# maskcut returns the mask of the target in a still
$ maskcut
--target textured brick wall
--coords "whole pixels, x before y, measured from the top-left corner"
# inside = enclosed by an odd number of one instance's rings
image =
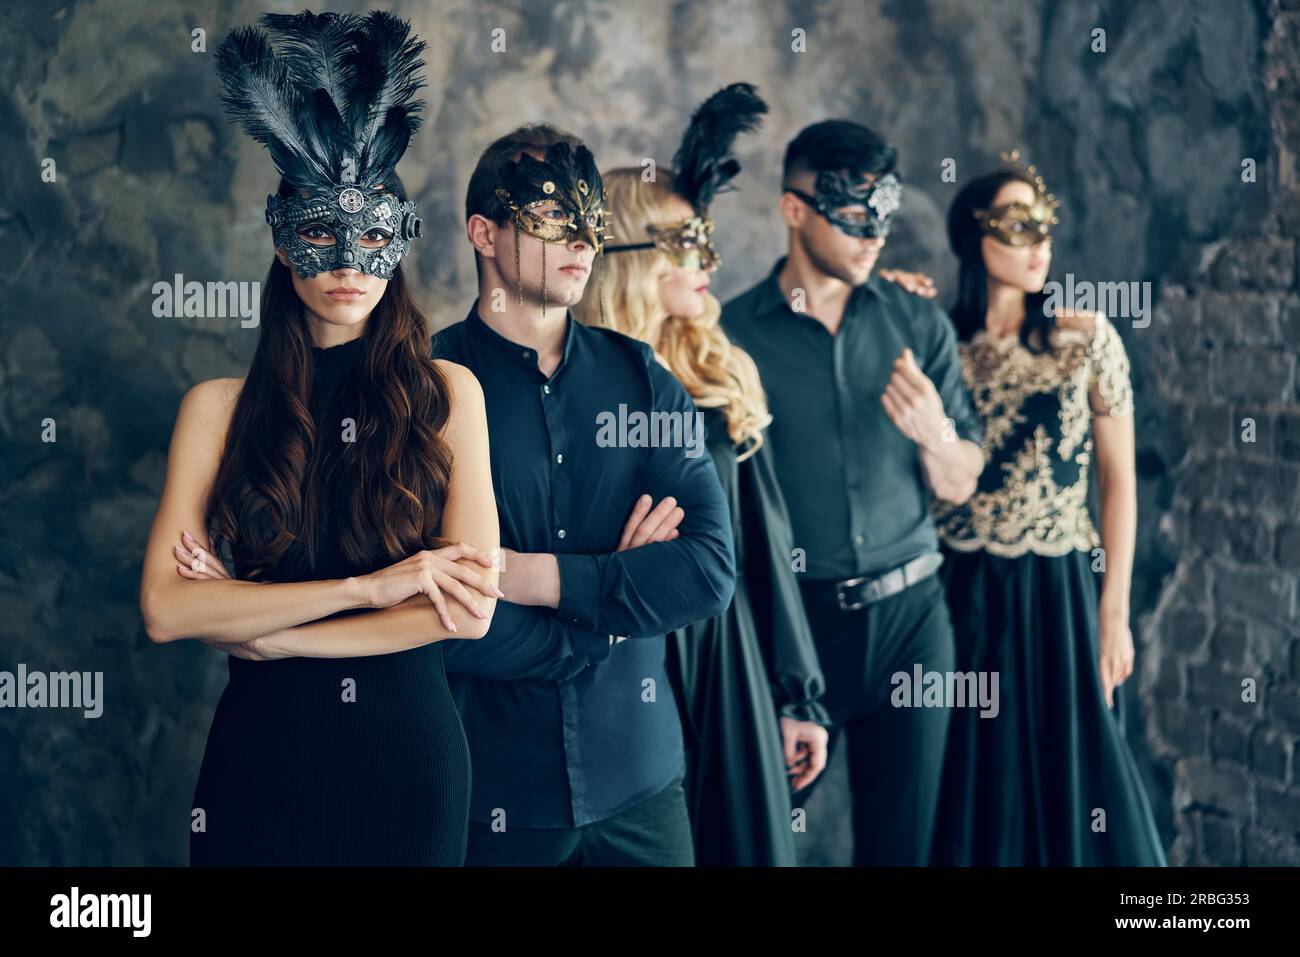
[[[943,214],[960,181],[994,167],[999,150],[1019,144],[1063,201],[1056,270],[1094,281],[1152,281],[1161,307],[1145,330],[1117,322],[1133,357],[1137,388],[1141,523],[1134,601],[1140,672],[1125,690],[1135,715],[1129,731],[1175,862],[1296,862],[1299,820],[1296,576],[1300,552],[1297,264],[1297,2],[1193,0],[1026,2],[629,3],[576,0],[551,4],[403,0],[392,5],[430,42],[430,111],[402,172],[424,215],[427,237],[410,262],[420,297],[439,325],[461,318],[473,295],[473,264],[461,234],[463,191],[475,158],[490,137],[523,121],[548,118],[585,135],[605,165],[669,158],[689,109],[723,82],[754,80],[773,105],[763,132],[743,144],[741,192],[715,206],[726,264],[715,286],[725,298],[760,279],[783,244],[774,202],[782,144],[805,123],[838,114],[885,130],[900,146],[908,194],[885,260],[930,270],[948,290],[956,275],[943,238]],[[208,648],[150,646],[135,608],[139,567],[179,396],[198,379],[242,373],[257,335],[230,319],[155,319],[150,287],[179,273],[198,281],[261,280],[270,257],[261,208],[273,181],[263,152],[227,126],[218,104],[210,54],[228,28],[254,19],[262,3],[165,0],[142,4],[17,2],[0,10],[0,232],[8,255],[0,286],[0,666],[105,671],[105,716],[89,721],[61,712],[0,712],[0,826],[0,863],[183,863],[191,791],[225,665]],[[809,805],[808,863],[847,860],[842,765]],[[1241,677],[1257,679],[1258,702],[1240,703]],[[1239,442],[1241,417],[1257,420],[1256,443]],[[507,53],[488,52],[493,27],[506,29]],[[58,443],[39,441],[44,417],[58,421]],[[1258,182],[1240,182],[1242,158],[1257,160]],[[190,52],[193,28],[207,30],[208,52]],[[791,52],[793,29],[806,31],[807,53]],[[956,161],[957,185],[940,179],[944,159]],[[59,178],[43,183],[40,162],[55,159]],[[1090,49],[1096,28],[1106,30],[1106,53]]]
[[[1300,171],[1295,152],[1300,136],[1296,97],[1300,51],[1300,16],[1293,5],[1262,25],[1270,121],[1275,144],[1285,144],[1262,179],[1273,195],[1237,234],[1188,249],[1185,273],[1166,287],[1156,325],[1171,331],[1152,340],[1149,363],[1151,392],[1169,412],[1181,454],[1169,477],[1167,507],[1159,523],[1159,544],[1174,566],[1144,630],[1146,671],[1141,692],[1154,751],[1173,768],[1174,862],[1198,864],[1300,864],[1300,758],[1300,645],[1297,638],[1297,571],[1300,567],[1300,380],[1296,379],[1300,323],[1296,238],[1300,224]]]

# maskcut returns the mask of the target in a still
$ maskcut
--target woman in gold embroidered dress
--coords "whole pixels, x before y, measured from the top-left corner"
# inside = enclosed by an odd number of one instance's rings
[[[1128,603],[1136,520],[1132,394],[1126,350],[1114,325],[1104,316],[1055,307],[1043,292],[1050,264],[1055,202],[1032,167],[1012,169],[980,178],[961,189],[949,212],[949,242],[961,261],[958,298],[953,310],[965,382],[985,423],[985,466],[976,493],[961,506],[935,503],[936,523],[946,556],[943,573],[956,633],[959,671],[986,673],[993,706],[953,710],[935,845],[935,863],[987,865],[1162,865],[1166,862],[1145,793],[1123,735],[1117,688],[1131,673],[1134,655]],[[1100,534],[1087,511],[1088,473],[1095,452],[1098,475]]]

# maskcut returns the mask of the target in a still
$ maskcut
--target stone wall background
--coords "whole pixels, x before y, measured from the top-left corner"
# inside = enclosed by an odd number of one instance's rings
[[[1296,0],[1083,0],[1064,5],[1038,0],[639,4],[582,0],[548,3],[393,2],[429,44],[428,118],[400,171],[424,215],[427,237],[409,262],[420,299],[438,326],[461,318],[473,296],[473,261],[462,234],[464,188],[478,152],[495,136],[524,121],[547,119],[585,136],[604,166],[669,159],[691,108],[724,82],[752,80],[772,105],[762,132],[741,144],[741,192],[715,205],[726,263],[715,288],[724,299],[760,279],[784,245],[775,203],[783,144],[807,123],[835,115],[862,120],[898,143],[909,190],[884,262],[927,270],[948,290],[956,277],[943,234],[944,210],[961,182],[996,167],[998,151],[1019,144],[1063,202],[1054,274],[1098,281],[1151,281],[1160,306],[1146,329],[1117,319],[1133,360],[1137,392],[1141,522],[1133,602],[1140,670],[1125,688],[1130,733],[1173,863],[1300,864],[1300,624],[1296,597],[1300,552],[1300,308],[1296,240],[1300,219],[1299,5]],[[211,59],[227,29],[298,5],[237,2],[19,2],[0,10],[0,233],[9,260],[0,274],[0,669],[104,671],[106,712],[96,721],[65,711],[0,711],[0,821],[0,864],[184,864],[191,794],[212,710],[225,680],[225,662],[203,646],[152,647],[136,608],[139,570],[179,396],[199,379],[243,374],[257,335],[234,319],[156,319],[150,309],[157,280],[261,280],[271,252],[260,209],[275,181],[264,153],[223,119]],[[812,801],[801,854],[808,864],[848,861],[842,755]],[[492,28],[506,30],[507,52],[490,53]],[[791,52],[791,30],[806,30],[807,53]],[[56,419],[58,442],[40,441],[44,418]],[[955,159],[958,184],[941,181],[943,159]],[[207,52],[191,52],[192,29],[206,30]],[[55,159],[57,182],[42,182],[41,161]],[[1094,28],[1106,30],[1106,53],[1091,51]],[[1242,159],[1255,160],[1257,180],[1242,182]],[[1241,701],[1243,678],[1256,682],[1256,701]],[[1241,441],[1245,418],[1255,420],[1255,442]]]

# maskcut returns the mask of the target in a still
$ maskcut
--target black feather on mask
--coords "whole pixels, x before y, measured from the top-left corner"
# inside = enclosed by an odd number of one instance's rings
[[[278,248],[284,250],[303,279],[325,270],[352,268],[388,279],[422,228],[411,201],[396,197],[395,169],[420,123],[422,104],[414,98],[421,87],[423,42],[413,36],[407,23],[384,11],[364,15],[307,12],[294,15],[263,14],[260,27],[244,27],[231,32],[217,52],[216,64],[226,110],[254,140],[266,146],[283,180],[294,188],[290,195],[268,197],[266,217]],[[305,238],[308,227],[328,229],[335,241],[326,243]],[[386,234],[387,243],[376,246],[377,231]]]
[[[292,186],[322,193],[345,183],[364,189],[379,185],[392,173],[419,125],[422,104],[413,98],[423,84],[420,74],[424,43],[411,34],[409,25],[385,11],[374,11],[364,18],[348,14],[264,14],[260,20],[266,29],[245,26],[230,33],[217,52],[217,72],[223,87],[222,100],[228,112],[253,139],[267,146],[278,171]]]
[[[673,158],[674,178],[673,191],[688,202],[700,217],[706,216],[708,208],[717,192],[723,191],[740,170],[739,162],[731,155],[732,146],[739,133],[756,130],[769,107],[757,94],[755,86],[748,83],[734,83],[716,92],[696,109]]]
[[[572,149],[568,143],[561,141],[548,146],[542,162],[527,153],[502,167],[497,179],[497,195],[523,230],[546,242],[569,242],[575,235],[590,243],[598,253],[603,246],[605,223],[603,182],[592,152],[584,144]],[[551,202],[559,204],[566,213],[566,220],[540,219],[530,211],[531,207]]]
[[[526,152],[501,167],[496,178],[495,195],[505,207],[514,225],[514,255],[517,301],[523,303],[520,246],[520,233],[524,232],[541,241],[541,301],[543,317],[547,312],[546,245],[556,243],[568,243],[576,239],[587,242],[598,255],[604,247],[607,229],[603,181],[593,155],[585,145],[572,146],[561,140],[548,146],[541,161]],[[599,295],[603,320],[603,287]],[[564,215],[555,217],[556,206]],[[536,211],[542,206],[549,207],[543,212]]]
[[[734,83],[716,92],[696,109],[673,158],[673,192],[691,205],[694,215],[678,222],[644,224],[649,241],[637,241],[605,247],[609,253],[636,252],[657,249],[680,267],[710,272],[721,266],[721,258],[712,239],[714,225],[708,214],[708,208],[717,194],[724,191],[740,170],[739,162],[730,154],[734,140],[740,133],[756,130],[768,108],[751,83]]]

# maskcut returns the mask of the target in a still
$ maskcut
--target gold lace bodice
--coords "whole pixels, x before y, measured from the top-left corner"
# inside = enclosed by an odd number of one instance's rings
[[[1128,356],[1114,325],[1099,315],[1090,329],[1057,327],[1050,335],[1050,348],[1038,355],[1025,347],[1016,335],[995,340],[981,330],[959,348],[964,380],[986,428],[982,446],[986,463],[975,494],[959,507],[936,501],[933,510],[938,534],[946,545],[958,551],[984,550],[1007,558],[1030,552],[1059,556],[1076,549],[1087,551],[1101,544],[1086,506],[1089,467],[1093,447],[1092,415],[1131,415],[1133,408]]]

